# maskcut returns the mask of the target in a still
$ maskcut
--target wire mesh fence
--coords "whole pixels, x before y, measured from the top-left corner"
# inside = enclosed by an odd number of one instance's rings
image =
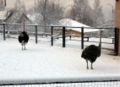
[[[103,42],[106,46],[106,44],[110,44],[112,45],[110,49],[111,50],[115,51],[116,52],[115,55],[117,52],[117,46],[116,48],[114,47],[118,45],[117,40],[117,38],[115,38],[115,31],[114,27],[102,28],[101,27],[95,28],[91,27],[87,27],[67,26],[51,25],[46,26],[31,24],[25,24],[25,25],[18,23],[12,24],[14,23],[2,23],[4,24],[0,24],[0,33],[2,34],[3,40],[7,40],[6,39],[11,37],[16,38],[18,38],[19,33],[24,30],[29,34],[30,38],[31,38],[36,42],[34,43],[38,43],[41,38],[45,37],[46,38],[47,36],[51,44],[51,46],[53,46],[55,41],[59,39],[61,39],[62,47],[66,47],[67,40],[72,41],[80,41],[81,43],[81,49],[83,49],[86,42],[87,43],[99,43],[99,38],[102,38],[102,44]],[[105,31],[111,31],[112,29],[112,34],[109,35],[108,34],[110,33],[108,33],[106,34]],[[101,36],[100,33],[100,32],[102,32]],[[108,49],[110,48],[106,48],[104,49]],[[106,36],[105,35],[108,35],[106,38]]]
[[[96,77],[92,76],[94,77],[88,77],[76,78],[72,78],[56,79],[52,79],[36,80],[22,80],[18,81],[20,80],[8,81],[0,81],[0,87],[120,87],[120,76],[94,76]]]
[[[54,83],[56,82],[52,83],[39,83],[33,84],[35,83],[31,84],[33,83],[19,84],[13,84],[15,83],[8,84],[4,85],[6,84],[1,84],[0,87],[120,87],[120,81],[109,81],[103,82],[105,81],[101,82],[95,82],[97,81],[93,82],[95,81],[91,82],[90,81],[88,82],[79,82],[75,81],[77,82],[69,82],[67,83],[63,82],[59,83],[59,82]]]
[[[116,82],[99,82],[85,83],[66,83],[56,84],[58,83],[54,84],[56,83],[52,84],[34,84],[28,85],[30,84],[26,85],[9,85],[3,86],[1,85],[0,87],[120,87],[120,82],[118,81]]]
[[[84,38],[88,37],[87,38],[96,37],[97,38],[101,37],[99,36],[99,32],[100,30],[105,31],[102,33],[102,38],[106,37],[104,38],[113,37],[114,38],[114,28],[111,27],[111,28],[92,28],[92,27],[82,27],[82,26],[81,27],[78,27],[76,26],[76,27],[72,27],[72,26],[58,26],[58,25],[52,25],[52,26],[42,26],[43,25],[25,24],[25,25],[18,23],[13,24],[12,22],[11,24],[9,23],[9,24],[0,24],[0,33],[3,33],[6,34],[7,36],[8,34],[15,35],[15,34],[19,34],[22,31],[24,30],[28,32],[29,35],[35,35],[36,32],[36,28],[37,28],[37,35],[39,35],[39,36],[50,36],[51,35],[51,29],[53,27],[53,34],[56,34],[54,35],[56,38],[62,37],[62,34],[63,32],[62,32],[63,27],[65,27],[65,31],[66,33],[65,34],[66,34],[66,37],[68,37],[69,36],[71,39],[72,37],[82,37],[82,28],[84,30]],[[107,32],[107,31],[110,31],[110,33]],[[46,27],[46,31],[45,31],[45,27]],[[109,36],[105,36],[105,35],[109,35]],[[105,32],[107,32],[107,34]],[[110,34],[112,32],[112,34]],[[5,38],[7,38],[6,36]],[[111,38],[109,38],[110,40]],[[4,32],[4,31],[6,31]],[[104,34],[105,33],[105,34]],[[110,35],[109,34],[110,34]],[[57,36],[57,37],[56,36]],[[72,40],[73,40],[73,39]]]

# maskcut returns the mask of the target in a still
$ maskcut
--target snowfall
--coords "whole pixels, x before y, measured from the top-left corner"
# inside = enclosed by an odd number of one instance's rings
[[[30,37],[30,39],[27,45],[27,50],[22,51],[21,49],[21,45],[18,41],[16,36],[16,38],[6,38],[6,40],[4,42],[2,34],[0,34],[0,81],[2,82],[7,81],[26,80],[40,80],[63,79],[70,79],[75,78],[77,79],[82,78],[86,78],[93,77],[91,78],[98,77],[108,77],[106,76],[120,77],[120,57],[118,56],[109,55],[112,53],[114,45],[112,44],[104,44],[103,42],[102,47],[105,49],[102,49],[102,54],[96,61],[93,65],[94,69],[92,70],[89,69],[88,71],[86,68],[86,61],[82,58],[81,57],[82,50],[81,47],[81,43],[80,38],[72,38],[72,40],[69,40],[69,38],[66,39],[66,46],[64,49],[62,46],[62,39],[58,39],[54,40],[54,44],[52,47],[50,44],[50,37],[38,37],[38,42],[36,45],[34,37]],[[85,46],[92,44],[98,45],[98,43],[93,43],[95,42],[89,43],[91,42],[85,42]],[[109,39],[103,39],[103,41],[111,42],[111,40]],[[91,38],[89,39],[92,40],[97,40],[99,39]]]

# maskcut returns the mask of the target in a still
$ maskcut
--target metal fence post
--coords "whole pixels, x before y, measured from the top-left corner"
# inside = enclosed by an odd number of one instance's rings
[[[53,46],[53,26],[51,26],[51,46]]]
[[[63,40],[62,44],[63,42],[62,47],[66,47],[66,41],[65,37],[66,39],[65,31],[65,27],[63,27],[62,32],[62,42]]]
[[[38,32],[37,25],[35,25],[35,42],[37,45],[38,41],[38,36],[37,38]]]
[[[5,24],[3,24],[3,39],[6,40],[5,33]]]
[[[84,27],[82,27],[81,30],[81,49],[84,49]]]

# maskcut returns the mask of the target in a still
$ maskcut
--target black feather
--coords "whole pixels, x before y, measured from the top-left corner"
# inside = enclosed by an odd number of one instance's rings
[[[18,41],[22,44],[22,46],[26,44],[27,42],[28,44],[29,37],[27,33],[28,32],[22,31],[18,37]]]
[[[100,57],[101,53],[101,45],[97,46],[93,45],[91,45],[87,47],[83,50],[81,57],[82,57],[87,61],[90,61],[91,63],[91,64],[96,61],[97,57]],[[88,63],[89,62],[87,62],[87,63]],[[88,69],[88,66],[87,67]],[[92,66],[91,67],[92,69]]]

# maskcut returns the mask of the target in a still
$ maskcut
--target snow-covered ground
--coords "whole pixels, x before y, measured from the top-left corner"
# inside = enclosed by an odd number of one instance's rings
[[[4,42],[2,36],[0,36],[0,81],[9,80],[23,80],[34,79],[32,80],[39,79],[47,79],[66,78],[79,78],[88,77],[107,76],[120,76],[120,57],[116,56],[109,55],[109,52],[111,51],[106,51],[102,50],[102,55],[97,60],[94,64],[94,70],[86,70],[86,63],[84,59],[82,58],[81,57],[82,50],[81,49],[81,42],[79,41],[70,41],[68,38],[67,40],[67,44],[66,48],[62,48],[61,40],[59,39],[54,41],[54,45],[52,48],[50,45],[50,38],[37,38],[39,39],[38,44],[35,44],[35,42],[32,38],[27,45],[27,50],[23,51],[21,50],[21,46],[17,39],[9,38],[8,37]],[[113,44],[109,44],[107,45],[103,44],[103,45],[111,48],[112,46],[113,48]],[[86,45],[92,44],[87,42]]]

